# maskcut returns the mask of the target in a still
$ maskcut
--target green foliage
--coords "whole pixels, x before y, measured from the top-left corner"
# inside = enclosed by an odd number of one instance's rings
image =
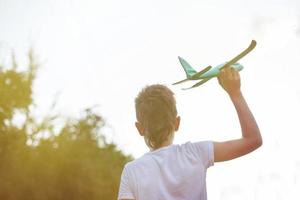
[[[97,200],[105,200],[116,199],[118,190],[120,177],[124,164],[132,159],[118,150],[115,144],[106,142],[105,137],[101,134],[101,130],[105,125],[103,118],[91,109],[86,109],[82,117],[78,119],[64,120],[63,126],[58,134],[53,133],[56,126],[55,119],[60,117],[46,116],[43,121],[38,123],[32,115],[30,111],[33,106],[32,91],[32,84],[36,73],[37,65],[34,61],[31,51],[29,54],[29,68],[27,72],[18,72],[15,60],[11,69],[1,69],[0,76],[0,194],[0,199],[7,200],[48,200],[72,200],[80,199]],[[21,114],[25,119],[21,126],[14,123],[14,117]],[[47,137],[36,137],[46,132]]]

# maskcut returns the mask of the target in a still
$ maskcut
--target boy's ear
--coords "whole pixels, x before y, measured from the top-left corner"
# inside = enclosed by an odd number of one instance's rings
[[[135,125],[138,131],[141,136],[144,136],[144,132],[145,132],[143,127],[141,123],[139,122],[135,122]]]
[[[176,117],[175,126],[175,131],[178,131],[180,124],[180,120],[181,120],[180,116],[178,116]]]

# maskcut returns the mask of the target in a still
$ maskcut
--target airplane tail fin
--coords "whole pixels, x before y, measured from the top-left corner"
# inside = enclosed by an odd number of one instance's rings
[[[178,57],[178,58],[186,74],[187,78],[189,78],[196,74],[198,72],[196,71],[191,67],[189,63],[179,56]]]

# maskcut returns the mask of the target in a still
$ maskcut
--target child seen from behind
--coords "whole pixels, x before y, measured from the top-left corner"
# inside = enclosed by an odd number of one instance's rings
[[[207,141],[193,142],[189,142],[180,145],[173,144],[174,134],[178,130],[180,123],[180,118],[177,113],[176,104],[173,92],[165,86],[157,84],[145,87],[138,95],[135,100],[136,114],[137,121],[135,125],[139,133],[144,139],[150,151],[139,158],[126,164],[122,173],[118,199],[125,200],[131,199],[140,200],[207,200],[206,183],[206,174],[207,168],[211,166],[216,162],[227,161],[244,155],[256,149],[262,145],[262,140],[258,126],[244,98],[240,88],[240,78],[239,73],[234,69],[229,67],[222,70],[218,77],[219,83],[228,94],[235,108],[238,115],[242,134],[241,138],[222,142]]]

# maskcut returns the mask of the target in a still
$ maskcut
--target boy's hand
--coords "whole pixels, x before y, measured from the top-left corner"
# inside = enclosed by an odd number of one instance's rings
[[[238,71],[231,67],[227,67],[223,69],[219,72],[218,79],[219,83],[222,87],[229,95],[230,96],[241,93],[240,92],[240,84],[241,86],[240,80],[240,76]]]

